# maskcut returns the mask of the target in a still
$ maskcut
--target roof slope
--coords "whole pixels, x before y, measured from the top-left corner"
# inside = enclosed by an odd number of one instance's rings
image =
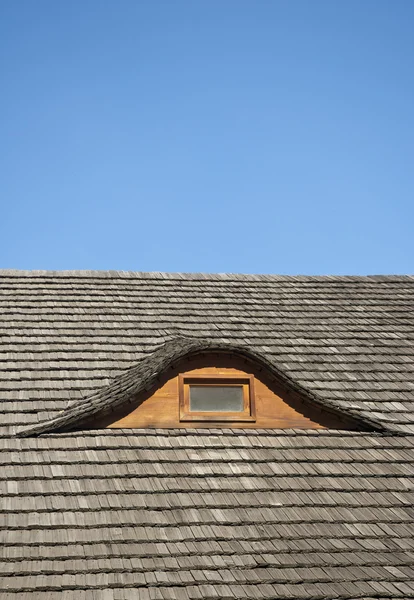
[[[413,438],[375,434],[318,431],[306,432],[203,430],[108,430],[22,439],[0,440],[2,451],[1,490],[3,559],[0,565],[0,597],[4,600],[21,598],[40,599],[55,597],[42,594],[66,590],[65,598],[99,598],[112,599],[158,598],[201,599],[234,598],[241,599],[414,598]]]
[[[101,591],[97,598],[367,598],[414,598],[413,439],[340,432],[285,433],[274,431],[107,430],[100,432],[24,439],[2,440],[2,500],[3,560],[0,566],[0,595],[3,600],[15,600],[24,591],[29,598],[44,598],[43,593],[66,590],[76,599],[93,590]]]
[[[329,600],[414,599],[414,363],[414,279],[410,277],[306,277],[173,275],[117,273],[0,272],[0,452],[2,468],[0,472],[0,596],[3,600],[64,598],[86,600],[238,598]],[[120,382],[157,358],[178,334],[246,348],[270,361],[276,370],[317,400],[383,424],[385,433],[275,430],[101,430],[18,438],[15,433],[57,416],[70,404],[84,398],[104,398],[114,377]]]
[[[254,351],[267,354],[284,373],[305,388],[337,406],[358,411],[395,429],[414,433],[414,278],[406,276],[384,277],[298,277],[215,275],[177,275],[93,272],[20,272],[0,271],[0,386],[3,433],[52,418],[72,401],[92,394],[125,369],[139,361],[177,333],[248,346]]]

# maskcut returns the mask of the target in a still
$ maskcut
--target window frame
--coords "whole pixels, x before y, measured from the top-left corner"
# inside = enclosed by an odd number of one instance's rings
[[[179,396],[179,418],[180,422],[221,422],[229,421],[234,422],[256,422],[256,417],[254,387],[254,375],[224,375],[216,374],[210,375],[184,374],[180,374],[178,378]],[[225,411],[221,412],[215,411],[190,411],[190,385],[211,386],[242,386],[243,390],[243,398],[244,410],[235,412]]]

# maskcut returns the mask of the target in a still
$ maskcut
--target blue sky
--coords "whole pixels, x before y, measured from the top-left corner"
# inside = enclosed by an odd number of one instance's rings
[[[53,0],[3,0],[0,5],[0,268],[49,269],[95,269],[310,274],[412,273],[414,253],[414,2],[410,0],[154,0],[74,0],[66,3]]]

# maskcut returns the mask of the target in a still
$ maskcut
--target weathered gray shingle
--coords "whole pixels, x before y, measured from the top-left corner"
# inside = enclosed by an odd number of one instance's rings
[[[251,598],[330,599],[414,598],[414,279],[410,277],[306,277],[140,274],[112,272],[38,272],[0,271],[0,459],[0,520],[1,526],[0,597],[5,600],[63,598],[83,599],[174,598],[185,599]],[[53,419],[71,403],[101,393],[113,379],[151,358],[169,339],[189,335],[194,339],[241,346],[267,357],[286,377],[323,402],[382,425],[382,432],[263,430],[100,430],[19,438],[14,434],[48,419]]]

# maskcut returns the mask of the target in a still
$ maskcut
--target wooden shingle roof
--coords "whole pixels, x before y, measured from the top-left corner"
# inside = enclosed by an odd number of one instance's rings
[[[315,277],[153,274],[113,272],[40,272],[0,271],[0,448],[2,463],[0,478],[0,510],[2,545],[0,565],[0,597],[6,600],[22,598],[114,599],[143,598],[215,599],[220,598],[280,598],[329,599],[414,598],[414,359],[414,277],[405,276],[379,277]],[[40,423],[52,423],[75,408],[103,398],[114,380],[124,382],[126,368],[137,380],[176,340],[249,349],[270,364],[280,375],[321,404],[353,415],[378,429],[372,432],[267,430],[104,430],[71,432],[36,429]],[[18,437],[31,430],[41,436]]]

